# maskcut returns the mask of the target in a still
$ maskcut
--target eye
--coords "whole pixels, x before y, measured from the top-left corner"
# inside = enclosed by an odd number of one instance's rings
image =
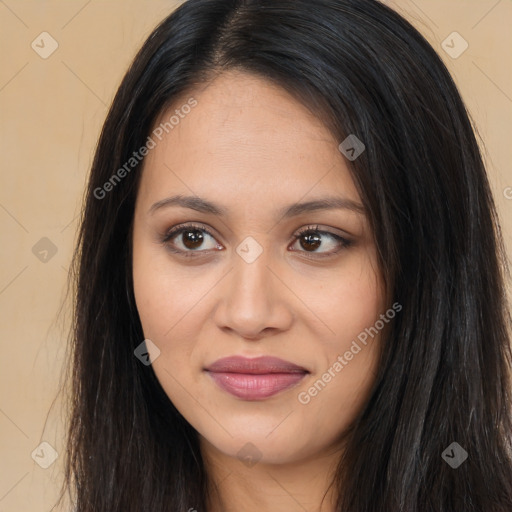
[[[350,246],[352,242],[349,240],[337,234],[328,231],[322,230],[318,226],[309,226],[301,230],[294,236],[295,240],[293,246],[299,244],[302,249],[292,249],[293,251],[317,254],[319,255],[314,257],[324,257],[333,255],[341,250]]]
[[[189,224],[174,227],[166,233],[161,242],[166,244],[172,252],[183,253],[187,256],[192,256],[194,252],[204,252],[212,250],[220,250],[224,247],[218,243],[214,237],[204,225]]]
[[[218,243],[207,227],[203,225],[195,224],[187,224],[173,227],[162,237],[162,243],[166,245],[170,251],[188,257],[198,256],[200,253],[225,249],[222,245]],[[308,258],[319,258],[332,256],[353,243],[349,240],[332,232],[320,229],[318,225],[316,226],[307,226],[294,235],[294,242],[290,247],[292,251],[305,253]],[[298,244],[302,248],[296,248]]]

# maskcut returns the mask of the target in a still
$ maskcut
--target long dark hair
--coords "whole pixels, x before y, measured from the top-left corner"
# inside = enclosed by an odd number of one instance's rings
[[[477,511],[512,511],[510,318],[506,302],[505,259],[496,213],[482,160],[468,114],[449,73],[431,46],[409,23],[385,5],[368,0],[188,0],[160,24],[148,38],[121,83],[103,127],[91,171],[73,266],[76,283],[76,302],[72,335],[72,403],[67,454],[66,485],[79,512],[206,511],[210,489],[196,434],[167,397],[150,366],[142,365],[133,352],[144,338],[133,295],[131,271],[131,233],[134,207],[143,160],[106,190],[105,184],[145,143],[157,118],[175,99],[226,70],[237,69],[256,74],[285,88],[322,120],[340,142],[353,133],[367,146],[363,154],[349,165],[371,224],[390,303],[397,301],[403,306],[384,342],[378,373],[369,399],[347,433],[347,441],[335,479],[338,511],[374,512]],[[455,442],[469,454],[467,460],[454,470],[442,455]]]

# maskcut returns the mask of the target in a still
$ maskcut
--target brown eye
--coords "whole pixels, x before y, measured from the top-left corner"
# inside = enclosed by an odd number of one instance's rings
[[[163,238],[162,241],[172,251],[178,253],[187,253],[191,256],[194,252],[198,253],[205,252],[214,249],[221,249],[223,248],[216,240],[210,232],[205,227],[192,225],[173,227]]]
[[[204,238],[200,230],[187,230],[182,233],[182,242],[185,247],[189,249],[196,249],[202,245]]]
[[[343,249],[351,245],[352,241],[331,232],[320,230],[318,226],[314,227],[307,227],[295,235],[295,241],[292,246],[292,250],[297,252],[308,253],[316,257],[331,256]],[[293,248],[293,245],[297,246],[298,241],[300,245],[300,248]]]
[[[315,251],[321,245],[322,241],[322,237],[316,234],[304,234],[300,239],[300,243],[301,247],[308,251]]]

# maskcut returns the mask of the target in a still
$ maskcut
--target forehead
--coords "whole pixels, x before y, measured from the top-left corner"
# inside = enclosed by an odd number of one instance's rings
[[[156,200],[168,194],[177,192],[232,200],[236,199],[248,208],[255,204],[278,204],[297,201],[306,196],[329,192],[357,201],[359,197],[344,158],[338,149],[339,142],[316,116],[283,89],[259,77],[240,72],[229,72],[181,96],[158,120],[154,127],[163,127],[161,140],[153,137],[157,145],[146,156],[140,190],[141,200]],[[195,103],[193,108],[184,107],[192,98]]]

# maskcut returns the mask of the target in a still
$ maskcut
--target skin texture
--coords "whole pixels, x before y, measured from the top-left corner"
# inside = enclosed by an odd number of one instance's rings
[[[291,205],[331,195],[361,203],[338,142],[318,119],[285,91],[261,78],[233,70],[182,97],[161,117],[164,121],[193,95],[198,104],[147,155],[136,203],[133,233],[133,276],[136,302],[145,337],[161,350],[152,367],[165,391],[180,412],[199,433],[203,455],[219,493],[212,498],[210,511],[318,511],[340,453],[340,437],[366,400],[375,375],[379,340],[378,334],[305,405],[297,397],[313,385],[350,347],[352,342],[387,309],[373,240],[365,215],[350,209],[323,209],[284,219],[278,211]],[[219,388],[203,369],[218,359],[232,355],[281,357],[310,371],[298,385],[262,401],[239,399]],[[177,194],[202,197],[223,207],[227,213],[221,216],[178,206],[162,207],[149,214],[152,204]],[[202,246],[188,250],[181,233],[166,243],[162,242],[170,228],[190,222],[207,226],[214,238],[205,233]],[[315,250],[293,237],[300,229],[314,227],[346,237],[353,243],[346,247],[323,233],[321,245]],[[250,264],[235,250],[250,235],[264,251]],[[238,452],[245,447],[257,464],[242,463]],[[173,246],[195,254],[187,258],[169,250]],[[328,493],[321,510],[332,510],[332,496]],[[331,257],[317,257],[337,250]]]

